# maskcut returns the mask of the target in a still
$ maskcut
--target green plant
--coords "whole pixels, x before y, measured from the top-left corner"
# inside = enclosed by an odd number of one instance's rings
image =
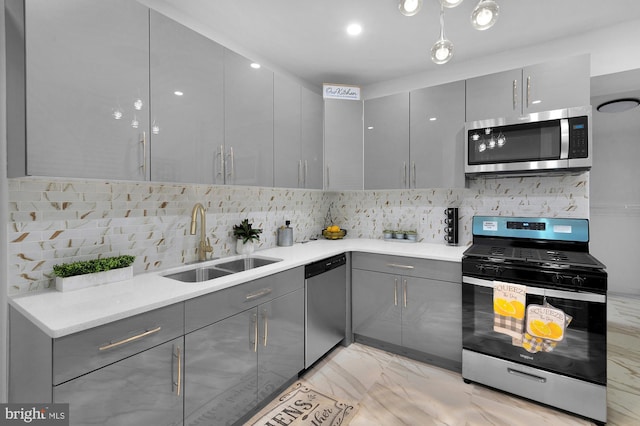
[[[247,220],[249,219],[245,219],[238,225],[233,225],[233,235],[237,238],[243,240],[243,243],[246,243],[250,241],[258,241],[260,238],[260,233],[262,233],[262,229],[252,228],[252,224]]]
[[[127,267],[131,265],[135,260],[135,256],[125,255],[120,256],[96,259],[85,261],[80,261],[69,263],[58,264],[53,266],[53,270],[55,275],[62,278],[67,277],[105,271]]]

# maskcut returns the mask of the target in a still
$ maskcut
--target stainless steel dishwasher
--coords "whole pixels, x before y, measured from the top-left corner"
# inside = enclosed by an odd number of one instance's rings
[[[342,254],[309,264],[305,268],[305,368],[308,368],[345,338],[346,324],[346,284],[347,280],[346,267],[346,255]]]

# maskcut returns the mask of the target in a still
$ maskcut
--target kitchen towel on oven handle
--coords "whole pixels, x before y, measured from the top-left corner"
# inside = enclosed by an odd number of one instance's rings
[[[499,281],[493,281],[493,288],[494,331],[511,336],[513,338],[521,338],[524,330],[524,320],[527,288],[523,285],[503,282]]]

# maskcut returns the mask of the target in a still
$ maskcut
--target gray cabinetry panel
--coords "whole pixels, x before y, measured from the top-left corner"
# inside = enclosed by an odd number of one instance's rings
[[[410,187],[409,137],[409,92],[364,101],[364,189],[394,189]]]
[[[460,81],[451,83],[417,90],[410,92],[410,188],[464,188],[465,184],[464,165],[464,156],[465,88],[465,81]]]
[[[362,101],[324,99],[324,147],[325,183],[324,188],[328,190],[354,190],[363,189],[363,105]]]
[[[177,371],[184,368],[183,337],[176,339],[54,387],[53,392],[53,403],[69,403],[69,413],[71,424],[78,425],[98,424],[108,426],[137,425],[183,425],[183,388],[184,384],[182,371]]]
[[[259,304],[303,287],[304,283],[304,270],[302,266],[275,274],[190,300],[185,302],[185,329],[187,333],[253,307]]]
[[[274,99],[273,88],[273,72],[263,67],[256,69],[250,66],[253,62],[225,48],[224,57],[224,72],[225,138],[226,158],[225,183],[229,184],[263,186],[273,186],[273,103]]]
[[[94,1],[72,0],[30,0],[26,2],[26,79],[27,175],[148,180],[148,150],[143,147],[143,133],[148,133],[149,81],[149,40],[148,9],[138,3],[125,0]],[[136,100],[143,102],[140,111],[133,108]],[[134,114],[139,123],[137,128],[131,127]]]
[[[223,47],[207,38],[152,10],[150,14],[150,58],[151,118],[151,181],[203,183],[215,183],[215,172],[222,172],[216,167],[221,160],[219,156],[220,146],[224,144]]]
[[[303,186],[301,159],[301,87],[292,80],[281,75],[275,74],[274,80],[274,187],[290,187],[295,188]]]
[[[111,323],[98,327],[53,340],[53,385],[58,384],[114,362],[184,334],[184,318],[183,304],[179,303],[170,306]],[[125,338],[132,341],[124,342]],[[115,344],[110,348],[106,347]]]
[[[302,172],[304,187],[311,189],[323,189],[323,100],[321,95],[317,94],[302,86],[301,91],[301,134]]]
[[[453,262],[416,258],[366,253],[360,253],[356,252],[352,254],[352,267],[355,269],[362,269],[387,273],[426,278],[430,278],[449,282],[461,283],[461,264],[457,262]]]

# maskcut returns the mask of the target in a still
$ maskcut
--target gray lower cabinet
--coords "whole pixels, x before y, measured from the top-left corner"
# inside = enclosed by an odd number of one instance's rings
[[[90,373],[53,387],[53,403],[69,403],[69,419],[71,425],[85,425],[96,424],[108,426],[135,425],[183,425],[183,396],[184,379],[182,373],[184,363],[183,350],[183,338],[180,337]]]
[[[186,303],[187,331],[203,325],[207,318],[216,321],[185,335],[186,380],[185,399],[185,425],[225,425],[232,424],[252,412],[260,403],[294,379],[304,368],[304,278],[302,268],[297,268],[221,291],[217,298],[211,294]]]
[[[460,265],[455,262],[448,262],[370,254],[354,253],[352,267],[352,312],[353,330],[356,341],[360,341],[394,345],[389,350],[408,351],[408,355],[416,356],[438,365],[458,371],[461,365],[462,338]]]

